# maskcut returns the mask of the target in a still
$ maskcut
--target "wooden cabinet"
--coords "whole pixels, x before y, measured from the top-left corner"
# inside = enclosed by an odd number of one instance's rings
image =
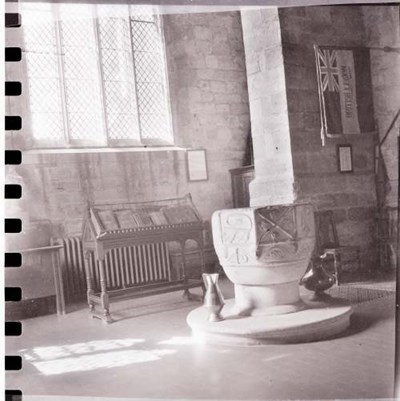
[[[235,208],[246,207],[250,206],[249,188],[249,184],[254,178],[254,166],[250,165],[230,170],[232,187],[233,201],[233,205]]]

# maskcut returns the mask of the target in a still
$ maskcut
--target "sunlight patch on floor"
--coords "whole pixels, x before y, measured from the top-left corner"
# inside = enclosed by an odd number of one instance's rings
[[[52,360],[33,362],[33,364],[43,375],[53,375],[92,370],[103,368],[113,368],[125,366],[137,363],[142,363],[160,360],[162,357],[176,353],[176,350],[158,350],[123,350],[90,355],[76,356]]]
[[[132,349],[132,346],[146,342],[140,338],[124,338],[122,339],[116,339],[92,341],[72,344],[67,344],[59,346],[35,347],[31,349],[22,349],[18,352],[23,356],[24,360],[30,362],[44,375],[56,375],[58,374],[92,370],[102,368],[112,368],[124,366],[136,363],[150,362],[159,360],[164,356],[176,353],[178,351],[171,349]]]
[[[23,349],[18,351],[23,355],[24,359],[29,361],[44,360],[52,360],[76,355],[113,350],[129,347],[136,344],[145,342],[145,339],[131,338],[126,338],[122,339],[99,340],[58,346],[35,347],[31,350]]]

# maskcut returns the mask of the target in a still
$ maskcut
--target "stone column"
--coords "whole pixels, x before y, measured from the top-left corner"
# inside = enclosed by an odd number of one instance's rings
[[[190,313],[187,320],[194,333],[206,341],[217,341],[241,344],[257,344],[268,341],[310,341],[334,335],[348,327],[352,307],[337,304],[329,305],[323,302],[311,302],[300,295],[299,280],[304,276],[313,252],[315,241],[315,230],[312,204],[300,203],[295,178],[292,143],[293,137],[289,124],[289,112],[288,101],[292,107],[294,101],[287,96],[284,58],[278,9],[242,11],[242,22],[245,51],[255,168],[255,178],[250,184],[250,207],[215,211],[212,218],[213,243],[220,262],[227,276],[235,285],[235,298],[227,301],[221,313],[224,320],[214,323],[209,321],[207,308],[199,308]]]
[[[291,148],[284,66],[278,9],[272,8],[267,9],[242,11],[242,23],[246,62],[254,155],[255,173],[255,179],[249,184],[251,206],[260,206],[293,203],[296,199],[296,194],[294,188],[294,177]]]

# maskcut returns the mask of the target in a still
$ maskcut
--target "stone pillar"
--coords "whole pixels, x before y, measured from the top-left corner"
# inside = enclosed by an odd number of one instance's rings
[[[255,178],[250,184],[250,208],[223,210],[215,211],[212,218],[213,243],[220,262],[227,276],[235,285],[235,299],[227,301],[221,313],[223,320],[217,324],[209,322],[207,308],[199,308],[190,313],[187,320],[195,335],[201,336],[203,341],[217,341],[241,344],[257,344],[268,341],[310,341],[334,335],[348,327],[352,307],[341,304],[330,304],[323,302],[310,302],[300,295],[299,282],[308,267],[315,245],[314,208],[311,203],[300,203],[295,176],[292,144],[293,136],[289,124],[289,103],[293,108],[293,100],[287,95],[286,78],[280,24],[281,20],[277,9],[242,11],[242,23],[246,62],[255,169]],[[299,103],[308,103],[306,98]]]
[[[254,155],[255,173],[255,179],[249,184],[251,206],[260,206],[293,203],[296,199],[296,194],[294,188],[294,177],[291,148],[284,66],[278,9],[267,9],[242,11],[242,23],[246,62]]]

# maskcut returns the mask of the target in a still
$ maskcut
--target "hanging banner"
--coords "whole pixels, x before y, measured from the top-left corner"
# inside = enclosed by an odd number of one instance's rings
[[[326,137],[337,137],[374,131],[374,125],[369,53],[369,49],[346,49],[322,46],[314,46],[315,52],[320,102],[321,124],[321,134],[324,143]]]

